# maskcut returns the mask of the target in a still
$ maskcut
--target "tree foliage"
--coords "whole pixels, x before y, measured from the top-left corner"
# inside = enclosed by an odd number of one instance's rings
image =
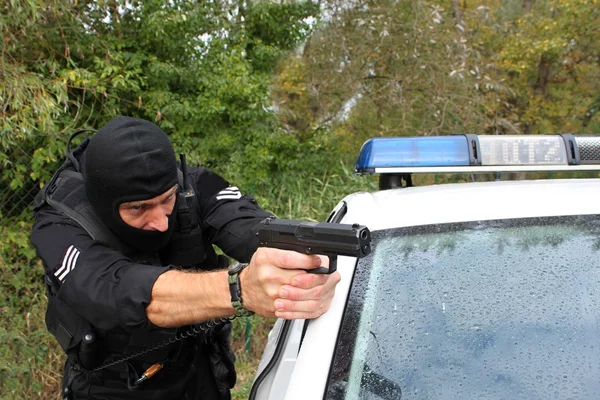
[[[525,133],[580,132],[598,132],[600,125],[596,116],[600,84],[600,8],[597,0],[565,0],[563,1],[535,2],[530,10],[518,16],[513,22],[502,47],[498,49],[498,66],[506,75],[514,94],[507,98],[509,106],[503,112],[510,118],[521,123]]]
[[[131,115],[156,121],[170,135],[180,150],[189,152],[191,161],[218,168],[239,160],[252,160],[258,145],[277,133],[273,112],[269,110],[269,81],[273,67],[280,57],[299,43],[311,31],[304,19],[318,12],[318,7],[310,2],[276,4],[269,2],[199,2],[154,0],[138,1],[56,1],[49,3],[37,0],[3,2],[3,17],[0,23],[4,36],[3,66],[0,129],[3,133],[0,142],[6,150],[18,142],[23,143],[42,133],[56,133],[62,140],[44,134],[44,149],[34,155],[33,179],[47,179],[46,166],[55,162],[61,152],[67,135],[77,127],[98,127],[116,115]],[[237,169],[244,179],[254,175],[256,169],[244,173]],[[15,165],[8,156],[1,160],[5,166]],[[13,186],[25,180],[23,176],[15,178]],[[256,164],[269,161],[265,154]]]
[[[276,82],[275,100],[289,129],[302,136],[318,127],[329,126],[341,139],[339,145],[350,151],[371,136],[412,135],[432,135],[458,133],[520,134],[529,133],[598,132],[600,125],[597,114],[600,89],[600,50],[600,8],[595,0],[553,0],[545,2],[529,0],[500,0],[452,1],[426,0],[408,1],[324,1],[326,17],[317,31],[308,39],[303,53],[282,63]]]

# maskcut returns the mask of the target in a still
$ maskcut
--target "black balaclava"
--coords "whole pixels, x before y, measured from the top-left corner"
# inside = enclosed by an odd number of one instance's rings
[[[150,231],[132,227],[124,222],[119,214],[119,205],[125,202],[137,201],[150,199],[165,192],[177,184],[177,168],[175,152],[167,136],[157,125],[145,120],[122,116],[115,118],[99,130],[91,139],[87,147],[82,160],[86,194],[95,211],[114,233],[126,243],[146,252],[156,252],[167,244],[171,236],[177,211],[177,203],[168,219],[169,228],[166,232]]]

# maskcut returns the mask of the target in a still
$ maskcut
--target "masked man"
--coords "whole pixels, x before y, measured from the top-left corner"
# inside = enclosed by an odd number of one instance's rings
[[[262,210],[253,199],[219,176],[204,168],[187,168],[183,163],[179,164],[167,135],[156,124],[140,119],[118,116],[75,149],[38,196],[31,239],[45,268],[45,280],[49,301],[45,322],[68,356],[64,369],[63,397],[73,399],[228,399],[235,381],[234,356],[229,345],[230,317],[253,314],[291,319],[317,317],[329,308],[340,274],[320,275],[305,272],[322,265],[322,258],[287,251],[258,247],[256,233],[260,221],[273,215]],[[213,243],[237,262],[228,267],[228,258],[214,252]]]

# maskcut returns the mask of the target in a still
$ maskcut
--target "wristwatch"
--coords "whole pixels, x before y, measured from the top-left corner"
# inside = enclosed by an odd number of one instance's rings
[[[245,263],[236,262],[228,267],[228,279],[232,305],[236,312],[236,317],[243,317],[250,316],[255,313],[245,308],[242,301],[241,290],[241,286],[240,282],[239,275],[244,268],[249,265]]]

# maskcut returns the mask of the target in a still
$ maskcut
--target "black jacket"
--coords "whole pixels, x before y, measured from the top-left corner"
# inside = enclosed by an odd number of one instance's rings
[[[162,339],[172,337],[176,330],[159,328],[148,320],[145,310],[151,299],[151,290],[158,276],[171,268],[216,269],[218,262],[212,244],[216,245],[229,256],[247,263],[259,244],[255,234],[259,222],[272,215],[261,209],[251,197],[242,195],[237,187],[231,186],[226,180],[204,168],[188,168],[188,178],[196,193],[199,230],[190,243],[190,236],[179,232],[177,226],[169,244],[157,254],[151,255],[128,254],[124,247],[111,245],[94,239],[74,220],[47,204],[37,210],[31,240],[43,262],[46,275],[51,282],[49,295],[56,300],[54,310],[47,314],[47,324],[72,312],[89,322],[98,338],[98,360],[100,364],[152,346]],[[211,374],[210,357],[205,355],[210,338],[196,338],[166,349],[171,356],[177,350],[179,360],[185,360],[177,367],[185,370],[160,373],[143,385],[135,392],[128,391],[124,377],[133,373],[141,374],[146,367],[165,355],[164,349],[96,373],[87,372],[78,378],[68,377],[70,365],[66,369],[65,380],[74,379],[79,386],[74,392],[95,398],[138,398],[175,399],[186,393],[192,398],[209,398],[197,381],[210,381],[216,379]],[[182,245],[192,249],[192,259],[182,260],[187,265],[180,265]]]

